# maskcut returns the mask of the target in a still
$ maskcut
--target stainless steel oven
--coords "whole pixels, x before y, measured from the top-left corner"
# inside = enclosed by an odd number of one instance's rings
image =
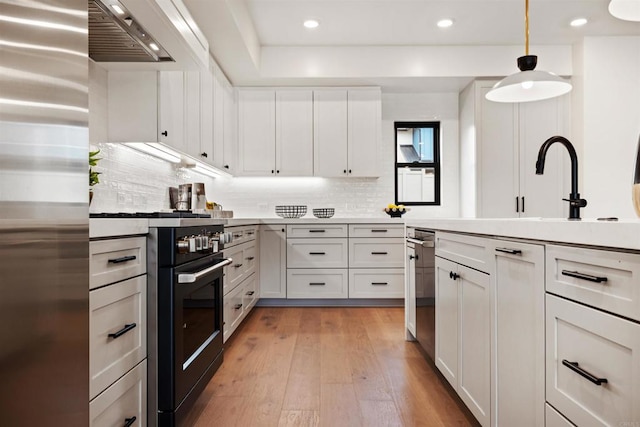
[[[221,225],[185,226],[177,227],[153,227],[150,221],[149,256],[150,263],[148,290],[148,341],[149,349],[148,388],[149,426],[181,426],[191,407],[222,362],[223,356],[223,267],[232,261],[222,257],[220,239],[223,229]]]
[[[410,279],[410,283],[415,286],[415,337],[420,345],[431,359],[435,362],[435,235],[434,231],[407,228],[407,245],[411,250],[410,256],[413,256],[414,268],[414,276]]]

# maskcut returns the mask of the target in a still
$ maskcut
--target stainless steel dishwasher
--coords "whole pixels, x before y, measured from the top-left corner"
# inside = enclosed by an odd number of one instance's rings
[[[414,273],[410,279],[410,286],[415,286],[415,327],[415,338],[431,359],[435,361],[435,236],[435,232],[421,229],[407,228],[407,241],[409,261],[416,263],[406,274]]]

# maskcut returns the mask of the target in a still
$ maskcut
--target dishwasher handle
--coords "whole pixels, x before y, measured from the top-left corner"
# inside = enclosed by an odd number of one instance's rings
[[[435,242],[433,241],[428,241],[420,240],[408,237],[406,239],[407,243],[411,243],[425,247],[431,248],[435,247]]]

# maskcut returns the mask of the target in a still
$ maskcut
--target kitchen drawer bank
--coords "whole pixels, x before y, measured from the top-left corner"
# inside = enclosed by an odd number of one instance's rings
[[[563,220],[436,220],[412,221],[407,225],[436,230],[436,364],[482,425],[607,425],[640,424],[640,305],[640,249],[637,243],[640,222],[634,221],[618,224],[605,224],[587,221],[575,224]],[[570,234],[582,232],[593,238],[592,242],[580,236],[576,245]],[[470,325],[476,331],[471,334],[465,329]],[[546,229],[545,223],[551,223],[552,232]],[[483,400],[482,396],[490,396],[490,401]],[[562,223],[571,231],[562,230]]]
[[[90,425],[121,425],[132,419],[139,420],[140,425],[146,425],[147,372],[146,363],[147,352],[146,325],[146,235],[148,228],[145,221],[133,221],[128,224],[122,224],[127,221],[90,220],[90,271],[89,290],[90,312],[89,316],[90,330],[90,382],[89,387]]]
[[[259,305],[296,305],[300,306],[339,305],[355,306],[360,305],[402,305],[404,296],[404,271],[403,267],[404,245],[404,224],[400,221],[362,219],[353,221],[344,219],[309,221],[298,219],[262,225],[263,237],[260,248],[261,292]]]

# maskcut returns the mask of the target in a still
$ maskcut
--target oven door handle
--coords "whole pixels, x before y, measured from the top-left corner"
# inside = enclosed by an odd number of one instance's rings
[[[178,283],[194,283],[202,277],[215,271],[223,267],[232,263],[234,261],[230,258],[227,258],[220,262],[219,262],[212,266],[194,273],[186,273],[178,274]]]
[[[433,241],[427,241],[419,240],[412,238],[406,238],[406,241],[410,243],[416,244],[425,247],[431,247],[431,248],[435,246]]]

